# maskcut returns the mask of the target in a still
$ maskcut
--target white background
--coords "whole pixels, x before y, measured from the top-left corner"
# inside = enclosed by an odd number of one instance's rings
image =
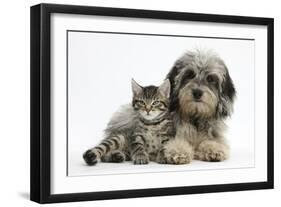
[[[82,32],[68,32],[68,39],[68,82],[69,100],[68,116],[69,120],[68,135],[69,158],[68,163],[70,176],[93,175],[97,173],[118,174],[118,169],[122,169],[122,173],[135,173],[138,167],[130,165],[103,163],[90,167],[86,166],[81,155],[88,149],[98,144],[103,137],[103,131],[112,114],[122,105],[130,103],[132,98],[131,85],[131,77],[142,85],[159,85],[175,62],[187,49],[192,50],[200,48],[204,50],[211,49],[219,54],[226,64],[229,70],[237,91],[237,96],[234,106],[234,114],[227,123],[229,127],[226,136],[231,147],[231,155],[229,160],[219,163],[193,162],[189,165],[181,166],[179,170],[198,170],[207,168],[211,169],[226,168],[236,168],[255,167],[255,158],[254,113],[255,107],[254,103],[255,57],[255,41],[249,40],[202,38],[157,36],[143,35],[109,34]],[[157,172],[158,166],[147,165],[142,167],[148,172]],[[158,170],[177,170],[178,165],[172,167],[165,165]]]
[[[52,165],[51,176],[51,193],[66,193],[132,189],[196,185],[211,184],[236,183],[260,181],[266,180],[266,138],[266,114],[266,87],[263,87],[267,80],[264,71],[266,67],[266,32],[265,27],[253,26],[255,27],[247,27],[230,25],[198,23],[186,23],[181,22],[152,20],[147,21],[118,18],[104,18],[81,16],[80,18],[75,15],[54,14],[51,19],[52,25],[51,48],[52,60],[51,64],[52,76],[52,105],[51,109],[52,116],[51,147],[51,161]],[[196,36],[204,34],[207,36],[219,36],[253,38],[255,39],[255,54],[256,58],[255,65],[255,74],[256,81],[263,84],[256,85],[256,90],[260,92],[256,96],[256,132],[256,155],[255,168],[243,168],[235,169],[235,167],[224,170],[201,170],[194,171],[185,169],[194,168],[195,165],[170,166],[169,173],[161,172],[168,166],[162,165],[158,165],[161,170],[153,168],[157,173],[136,174],[121,174],[116,170],[116,174],[111,176],[101,175],[94,177],[86,176],[66,177],[65,173],[66,165],[66,127],[66,78],[65,74],[66,64],[66,44],[65,37],[67,29],[82,30],[86,29],[91,30],[120,31],[120,28],[124,32],[162,33],[167,34],[186,34]],[[87,170],[91,170],[96,174],[101,165],[91,168],[87,167]],[[153,170],[149,165],[137,167],[146,167],[148,172]],[[234,60],[233,56],[239,57],[237,54],[231,55],[230,62]],[[130,166],[135,172],[137,166]],[[215,165],[226,165],[222,162]],[[83,48],[79,51],[83,54]],[[80,63],[76,64],[70,64],[80,66]],[[239,67],[245,67],[241,63]],[[92,89],[87,93],[93,93]],[[200,165],[206,167],[208,164]],[[76,60],[71,57],[71,61]],[[86,101],[82,101],[84,106]],[[123,166],[116,164],[120,168]],[[78,84],[82,81],[76,81]],[[90,124],[96,121],[92,120]],[[233,63],[229,65],[237,65]],[[205,179],[197,179],[203,177]],[[88,71],[93,71],[92,68]]]
[[[1,205],[6,206],[36,206],[28,200],[29,182],[29,6],[40,2],[38,1],[29,1],[28,3],[23,1],[12,1],[2,5],[3,10],[1,14],[1,57],[1,92],[2,96],[1,105],[1,159],[2,163],[1,172]],[[230,2],[222,1],[197,1],[187,3],[186,1],[154,1],[109,1],[48,1],[50,2],[92,5],[109,6],[151,9],[157,9],[192,12],[213,13],[240,15],[262,16],[275,17],[276,37],[281,36],[280,23],[281,15],[279,11],[278,1],[265,1],[262,3],[247,2],[238,0]],[[280,175],[280,162],[278,159],[280,156],[280,152],[276,150],[276,188],[275,190],[212,194],[200,195],[189,195],[169,197],[147,198],[112,201],[105,201],[63,204],[56,204],[53,206],[90,206],[94,205],[99,206],[130,206],[135,205],[139,206],[155,204],[164,206],[179,205],[214,206],[260,205],[266,205],[270,202],[276,203],[280,201]],[[275,91],[280,91],[281,87],[280,82],[280,71],[276,69],[275,76]],[[276,146],[280,146],[280,127],[276,124],[275,138],[276,136]],[[280,56],[280,40],[276,38],[275,41],[277,48],[275,57]],[[276,115],[275,122],[280,124],[280,109],[276,107],[275,112]],[[275,106],[281,105],[280,95],[276,93]],[[275,68],[280,68],[280,61],[276,57]]]

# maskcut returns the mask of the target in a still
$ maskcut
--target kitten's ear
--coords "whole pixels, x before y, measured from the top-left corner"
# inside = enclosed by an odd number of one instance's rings
[[[158,90],[164,97],[168,98],[170,97],[170,93],[171,87],[169,79],[167,79],[159,86]]]
[[[143,89],[142,88],[134,79],[131,79],[132,90],[134,95],[137,95],[141,93]]]

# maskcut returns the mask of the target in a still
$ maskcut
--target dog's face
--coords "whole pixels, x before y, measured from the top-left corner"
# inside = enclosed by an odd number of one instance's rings
[[[169,78],[172,84],[172,95],[171,93],[173,110],[178,110],[184,117],[201,118],[210,118],[214,117],[218,118],[222,118],[230,115],[232,110],[232,106],[235,90],[231,79],[224,63],[218,56],[212,53],[196,51],[187,53],[177,61],[175,65],[168,75]]]

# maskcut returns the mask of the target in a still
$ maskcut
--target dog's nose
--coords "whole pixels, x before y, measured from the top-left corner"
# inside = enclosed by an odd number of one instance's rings
[[[203,93],[202,90],[198,89],[193,89],[192,92],[194,98],[198,100],[199,99],[201,98]]]

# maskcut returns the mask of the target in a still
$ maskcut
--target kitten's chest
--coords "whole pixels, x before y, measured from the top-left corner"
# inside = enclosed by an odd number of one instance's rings
[[[144,136],[145,138],[145,143],[146,151],[151,154],[152,153],[157,153],[161,146],[161,140],[160,140],[161,138],[157,132],[153,131],[147,131]]]
[[[157,152],[160,149],[162,140],[161,131],[161,127],[159,126],[146,126],[143,134],[145,138],[145,142],[146,148],[149,153]]]

